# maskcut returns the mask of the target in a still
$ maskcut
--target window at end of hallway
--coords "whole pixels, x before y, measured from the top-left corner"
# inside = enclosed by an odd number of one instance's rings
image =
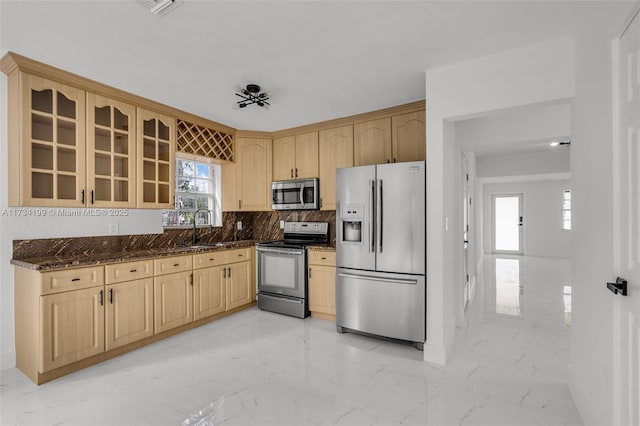
[[[221,166],[192,160],[177,158],[176,165],[175,209],[163,211],[162,218],[163,228],[193,227],[194,222],[199,226],[222,226],[221,193]],[[211,213],[203,211],[198,213],[197,217],[194,217],[196,211],[201,209],[208,209]]]
[[[562,230],[571,230],[571,190],[564,190],[562,197]]]

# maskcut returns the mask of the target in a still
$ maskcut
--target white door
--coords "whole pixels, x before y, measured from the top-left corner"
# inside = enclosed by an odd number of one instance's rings
[[[492,195],[492,252],[498,254],[523,254],[523,194],[506,194],[502,195]]]
[[[640,18],[636,16],[619,40],[614,41],[614,74],[617,88],[614,92],[614,205],[614,271],[628,281],[628,296],[614,295],[613,322],[613,400],[614,414],[613,423],[622,426],[640,424],[639,408],[640,404],[640,367],[639,363],[640,353]]]

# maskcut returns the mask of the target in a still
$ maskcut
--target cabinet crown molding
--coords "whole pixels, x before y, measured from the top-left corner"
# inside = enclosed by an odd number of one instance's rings
[[[119,101],[133,104],[158,113],[174,116],[175,118],[234,135],[236,129],[218,122],[213,121],[143,97],[113,87],[81,76],[76,74],[26,57],[14,52],[9,51],[0,58],[0,70],[8,76],[17,70],[49,79],[100,95]]]

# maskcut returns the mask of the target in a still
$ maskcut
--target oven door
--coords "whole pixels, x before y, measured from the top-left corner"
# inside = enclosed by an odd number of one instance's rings
[[[258,246],[256,250],[257,256],[256,272],[257,276],[257,288],[259,293],[267,293],[283,295],[300,298],[305,298],[306,294],[306,250],[303,248],[298,249],[282,248],[277,248]]]

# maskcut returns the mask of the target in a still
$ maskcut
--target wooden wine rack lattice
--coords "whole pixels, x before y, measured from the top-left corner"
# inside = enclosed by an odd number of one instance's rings
[[[230,134],[204,127],[181,120],[177,121],[177,151],[216,159],[234,161],[234,144],[233,136]]]

